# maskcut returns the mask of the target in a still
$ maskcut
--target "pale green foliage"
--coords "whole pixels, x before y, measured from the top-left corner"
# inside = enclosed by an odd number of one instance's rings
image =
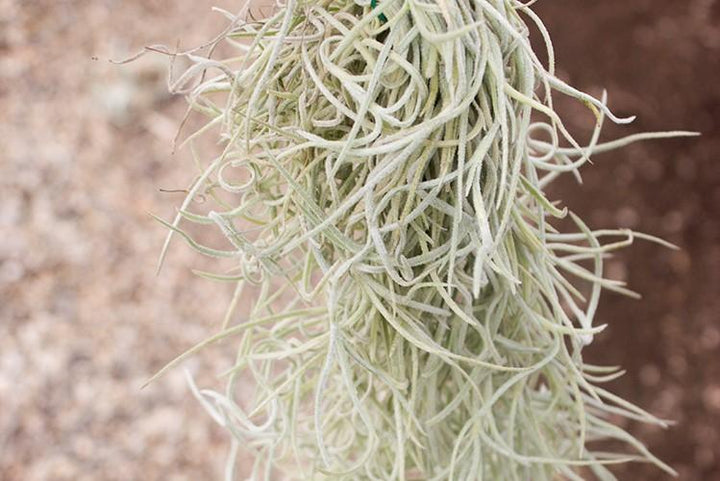
[[[601,101],[572,88],[554,75],[552,46],[543,25],[527,5],[515,0],[381,0],[374,10],[367,0],[289,0],[263,21],[248,20],[248,7],[229,17],[233,25],[212,44],[235,48],[238,56],[221,61],[184,53],[193,65],[172,84],[173,90],[187,94],[191,107],[212,119],[197,135],[220,128],[224,152],[204,166],[171,228],[203,254],[238,259],[238,272],[209,277],[238,283],[233,308],[247,285],[256,290],[249,316],[238,319],[230,312],[224,330],[182,356],[177,361],[215,341],[236,336],[239,348],[226,393],[196,392],[207,408],[234,436],[233,458],[239,449],[251,451],[255,460],[253,479],[348,480],[444,480],[535,481],[565,479],[615,479],[605,466],[631,460],[649,461],[672,473],[627,432],[606,420],[608,414],[665,426],[662,421],[597,386],[622,372],[583,363],[581,351],[604,326],[592,325],[602,288],[630,295],[621,282],[603,279],[603,261],[608,253],[644,236],[624,230],[592,230],[571,213],[577,232],[561,233],[552,224],[567,213],[545,197],[545,187],[563,172],[576,173],[591,155],[646,138],[684,135],[688,133],[641,134],[606,144],[597,143],[604,117],[622,124]],[[571,96],[586,105],[596,123],[590,141],[582,145],[571,136],[553,107],[552,92]],[[182,219],[219,228],[230,243],[225,251],[199,245],[180,226]],[[203,214],[189,211],[197,193],[231,193],[233,201],[219,200],[215,211]],[[541,31],[550,61],[545,67],[530,47],[528,23]],[[597,452],[591,444],[605,438],[627,445],[627,453]],[[243,183],[231,182],[231,172],[244,171]]]

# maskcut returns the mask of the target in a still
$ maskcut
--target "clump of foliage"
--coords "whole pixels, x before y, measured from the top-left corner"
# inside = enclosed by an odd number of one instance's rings
[[[673,472],[631,435],[607,419],[609,415],[665,426],[664,422],[600,387],[623,373],[617,369],[586,364],[580,352],[605,327],[593,323],[602,289],[633,295],[621,282],[603,278],[603,259],[638,238],[663,241],[627,230],[594,230],[545,195],[547,185],[564,173],[575,175],[591,156],[643,139],[687,135],[683,132],[640,134],[600,144],[602,121],[631,122],[613,115],[604,102],[572,87],[555,76],[553,49],[547,31],[528,3],[514,0],[288,0],[260,21],[249,16],[249,3],[237,14],[226,13],[231,26],[207,47],[211,52],[235,50],[222,61],[196,51],[172,54],[192,63],[172,84],[173,91],[185,94],[191,107],[211,120],[186,142],[218,130],[223,151],[200,168],[175,221],[162,223],[204,255],[236,259],[236,271],[202,276],[238,285],[223,330],[186,353],[168,367],[216,341],[237,339],[237,357],[224,392],[195,391],[214,418],[234,436],[228,479],[239,449],[253,452],[253,479],[350,480],[613,480],[608,464],[645,460]],[[589,140],[581,143],[568,131],[553,106],[553,94],[571,97],[588,108],[596,122]],[[228,240],[225,249],[201,245],[183,227],[183,221],[218,229]],[[539,30],[549,62],[543,63],[530,45],[529,27]],[[216,201],[212,211],[196,212],[191,201],[201,194]],[[570,232],[558,231],[558,221],[568,215],[576,229]],[[599,446],[628,447],[615,453],[597,448],[599,440],[613,441]],[[242,303],[250,303],[241,319],[233,310]]]

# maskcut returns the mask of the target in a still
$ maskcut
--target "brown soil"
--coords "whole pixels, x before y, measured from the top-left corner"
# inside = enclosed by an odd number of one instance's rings
[[[644,296],[641,302],[606,294],[599,312],[599,322],[610,324],[586,355],[589,360],[626,367],[629,373],[611,386],[618,393],[657,414],[678,422],[668,432],[633,425],[632,430],[657,454],[680,472],[679,479],[698,481],[720,480],[720,243],[720,133],[720,1],[629,0],[622,2],[548,0],[537,3],[537,10],[553,35],[562,75],[579,88],[597,92],[607,87],[611,107],[621,114],[638,114],[637,122],[628,127],[608,128],[607,137],[649,130],[685,129],[703,132],[700,139],[648,142],[598,157],[583,172],[584,186],[567,179],[555,188],[555,194],[596,227],[621,226],[659,235],[683,248],[675,253],[640,241],[610,264],[611,274],[624,279]],[[625,479],[648,480],[669,479],[650,466],[629,465],[618,470]]]
[[[153,266],[165,232],[147,217],[147,210],[169,217],[179,199],[157,188],[183,188],[190,178],[188,157],[170,155],[170,145],[183,110],[182,100],[165,95],[163,61],[149,58],[121,68],[106,62],[152,43],[195,45],[217,31],[221,19],[209,11],[210,3],[233,10],[234,0],[203,2],[160,0],[0,0],[0,243],[0,479],[10,481],[220,479],[227,435],[215,427],[189,394],[180,370],[141,391],[140,383],[166,361],[216,328],[229,292],[187,274],[187,266],[202,267],[203,261],[178,243],[164,275],[155,278]],[[715,157],[720,150],[720,2],[713,0],[627,0],[623,2],[544,0],[535,4],[554,37],[561,75],[579,87],[597,93],[606,86],[614,111],[640,116],[632,127],[608,127],[607,138],[645,130],[685,129],[702,131],[701,139],[651,142],[599,157],[585,169],[583,187],[566,178],[553,192],[595,227],[625,226],[666,237],[683,248],[675,253],[641,242],[610,262],[611,275],[625,279],[645,297],[639,302],[607,294],[598,316],[610,326],[587,353],[592,362],[624,365],[629,373],[611,387],[621,395],[678,424],[668,432],[637,426],[629,427],[687,481],[720,481],[720,296],[720,166]],[[229,358],[218,352],[191,362],[190,369],[208,376],[225,368]],[[670,479],[649,466],[633,465],[618,469],[627,480]],[[570,121],[579,129],[588,118],[569,108]]]

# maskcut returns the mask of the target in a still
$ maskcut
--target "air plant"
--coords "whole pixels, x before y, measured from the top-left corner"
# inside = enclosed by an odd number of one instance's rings
[[[238,450],[253,454],[252,479],[323,480],[615,480],[608,465],[642,460],[674,473],[625,430],[609,421],[611,415],[666,427],[666,423],[600,386],[622,374],[618,369],[584,363],[581,352],[605,326],[593,324],[602,289],[634,296],[622,282],[603,278],[603,262],[610,253],[642,238],[672,247],[657,238],[627,230],[595,230],[545,195],[547,186],[565,172],[575,176],[591,156],[646,139],[691,135],[686,132],[644,133],[601,144],[599,137],[604,119],[623,125],[633,119],[616,117],[601,99],[577,90],[555,76],[553,47],[546,28],[527,3],[516,0],[285,0],[262,20],[251,17],[249,2],[236,14],[225,13],[231,25],[202,50],[171,54],[189,60],[191,66],[170,83],[173,92],[185,94],[191,110],[208,116],[208,123],[184,142],[191,145],[202,135],[219,135],[222,153],[202,163],[175,220],[165,223],[171,235],[178,234],[202,255],[233,259],[237,268],[220,274],[201,272],[204,277],[237,285],[223,329],[173,361],[161,373],[214,342],[235,339],[238,354],[223,392],[193,389],[212,416],[233,434],[227,477],[233,479]],[[568,130],[553,105],[553,94],[571,97],[589,109],[595,122],[589,139],[581,143]],[[184,227],[188,222],[220,230],[228,244],[222,248],[202,245]],[[539,30],[548,62],[542,62],[529,42],[529,27]],[[200,195],[214,201],[212,209],[199,213],[192,201]],[[559,231],[559,220],[568,216],[575,229]],[[213,59],[219,51],[233,51],[222,60]]]

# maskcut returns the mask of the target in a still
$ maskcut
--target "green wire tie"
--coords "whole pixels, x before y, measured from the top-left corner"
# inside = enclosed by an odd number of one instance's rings
[[[380,13],[379,15],[379,19],[384,23],[386,23],[388,20],[384,13]],[[376,8],[378,3],[377,0],[371,0],[371,8],[374,9]]]

